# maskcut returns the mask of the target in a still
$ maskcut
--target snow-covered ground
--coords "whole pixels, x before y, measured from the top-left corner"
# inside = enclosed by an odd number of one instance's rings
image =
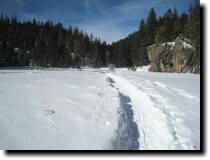
[[[87,68],[83,70],[63,69],[22,69],[0,70],[0,149],[106,149],[188,149],[200,149],[200,75],[193,74],[169,73],[156,73],[148,72],[148,66],[142,68],[138,68],[136,72],[130,71],[126,69],[116,69],[115,72],[107,72],[107,68],[99,69],[95,69]]]
[[[131,98],[131,104],[133,107],[135,115],[135,120],[138,124],[140,135],[139,139],[140,145],[140,149],[200,149],[200,75],[175,73],[161,73],[145,72],[146,67],[138,70],[138,72],[125,71],[118,70],[113,74],[107,74],[116,82],[115,85],[120,91]]]
[[[97,72],[89,71],[59,70],[4,70],[0,72],[0,148],[3,149],[109,149],[115,136],[115,131],[118,125],[118,120],[117,109],[119,105],[118,92],[110,86],[106,80],[106,75]]]

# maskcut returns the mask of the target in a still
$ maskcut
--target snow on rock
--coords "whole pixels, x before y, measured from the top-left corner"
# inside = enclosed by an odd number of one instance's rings
[[[195,49],[190,43],[184,42],[183,42],[184,49],[185,48],[192,48],[194,51]]]
[[[161,45],[166,46],[167,45],[173,47],[175,44],[175,42],[168,42],[164,43]]]
[[[186,73],[187,72],[200,73],[200,65],[194,60],[198,58],[194,46],[193,48],[187,39],[176,38],[175,42],[169,42],[161,44],[154,44],[149,47],[148,46],[147,52],[148,50],[148,57],[151,63],[151,67],[149,69],[150,71],[157,72],[182,72]]]
[[[190,43],[188,39],[183,39],[185,40],[179,40],[181,41],[183,46],[185,47],[183,48],[192,48],[194,51],[195,49]],[[175,45],[175,41],[173,42],[168,42],[161,44],[164,46],[169,45],[167,46],[171,46],[171,50]],[[179,37],[176,38],[181,39]]]

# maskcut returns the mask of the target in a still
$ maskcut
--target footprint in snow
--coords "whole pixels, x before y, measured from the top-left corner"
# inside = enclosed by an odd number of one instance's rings
[[[53,114],[56,112],[53,110],[44,110],[44,115],[48,115]]]

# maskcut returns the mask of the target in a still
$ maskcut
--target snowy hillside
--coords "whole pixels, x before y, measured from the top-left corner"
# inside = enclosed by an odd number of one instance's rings
[[[0,70],[0,148],[5,150],[10,149],[144,149],[200,149],[200,76],[195,74],[157,73],[147,72],[148,67],[137,68],[137,72],[130,71],[126,69],[118,69],[114,72],[107,72],[107,68],[101,69],[85,69],[81,70],[65,69],[26,69]]]

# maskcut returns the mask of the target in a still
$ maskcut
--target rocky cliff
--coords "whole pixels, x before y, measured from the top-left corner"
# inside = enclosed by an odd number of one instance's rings
[[[171,42],[160,44],[155,44],[149,47],[148,48],[148,56],[151,63],[150,71],[159,72],[185,72],[200,73],[200,65],[196,64],[196,55],[195,48],[190,44],[189,40],[185,39],[180,39],[182,38],[177,37],[175,41],[176,42]]]

